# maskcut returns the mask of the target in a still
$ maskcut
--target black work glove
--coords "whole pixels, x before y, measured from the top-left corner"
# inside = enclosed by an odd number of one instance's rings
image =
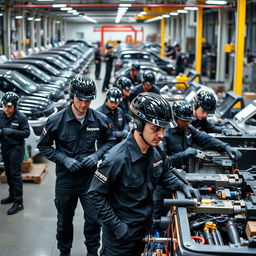
[[[187,158],[195,156],[197,153],[197,149],[190,147],[188,148],[184,151],[181,153],[181,154],[183,158]]]
[[[241,152],[234,148],[228,145],[225,147],[226,154],[227,153],[232,160],[236,160],[236,161],[240,159],[242,155]]]
[[[222,130],[222,134],[228,136],[232,135],[232,133],[229,129],[225,128],[223,129]]]
[[[95,153],[89,155],[85,157],[83,157],[83,158],[81,162],[81,163],[84,167],[91,168],[96,165],[97,165],[99,158],[97,154]]]
[[[128,133],[128,131],[126,130],[122,130],[124,131],[114,131],[113,134],[117,139],[125,139],[127,137]]]
[[[198,202],[201,202],[202,200],[202,198],[199,191],[196,189],[192,188],[192,187],[185,184],[184,184],[181,189],[181,190],[185,195],[186,197],[190,199],[192,198],[196,198]]]
[[[67,157],[65,157],[63,161],[63,163],[67,169],[71,172],[75,172],[79,170],[79,168],[80,170],[82,166],[81,166],[80,162],[73,158]]]

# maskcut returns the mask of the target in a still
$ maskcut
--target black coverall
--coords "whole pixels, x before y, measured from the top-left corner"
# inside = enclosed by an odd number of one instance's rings
[[[98,48],[95,52],[95,79],[99,79],[101,67],[101,53],[99,49]]]
[[[130,99],[131,101],[140,93],[144,92],[143,88],[143,84],[140,84],[136,86],[131,92]],[[154,85],[153,85],[151,89],[152,90],[147,91],[150,92],[152,92],[158,94],[160,94],[160,91],[158,87]]]
[[[146,155],[142,154],[131,132],[126,139],[111,149],[105,160],[95,173],[94,177],[89,190],[89,195],[98,213],[99,218],[103,224],[103,246],[101,255],[106,256],[118,256],[122,255],[129,256],[139,256],[143,251],[145,245],[142,239],[146,235],[152,220],[153,204],[152,196],[157,184],[161,184],[170,191],[180,190],[183,184],[172,172],[169,168],[169,164],[166,160],[164,151],[160,146],[154,147],[150,147]]]
[[[176,75],[178,75],[180,73],[184,73],[185,69],[185,58],[186,58],[185,54],[180,52],[181,53],[177,53],[176,56]]]
[[[13,115],[9,119],[1,109],[0,114],[0,127],[2,130],[2,134],[0,138],[2,153],[3,160],[8,183],[9,187],[9,197],[13,199],[15,203],[22,204],[23,202],[23,186],[21,174],[21,166],[24,156],[24,146],[25,142],[24,138],[28,138],[30,134],[30,130],[27,118],[25,115],[16,109]]]
[[[202,131],[198,130],[191,125],[184,131],[180,131],[176,128],[169,128],[165,130],[165,136],[164,134],[163,144],[166,154],[171,157],[169,158],[173,167],[180,168],[184,165],[187,165],[187,159],[183,159],[182,154],[183,151],[190,147],[194,147],[194,145],[201,147],[203,149],[210,149],[218,151],[225,151],[225,148],[228,144],[221,141],[213,137]],[[154,218],[159,218],[163,215],[164,211],[163,203],[163,199],[170,197],[170,193],[169,193],[160,186],[158,186],[155,192],[154,197],[155,208],[154,211]]]
[[[192,125],[199,130],[206,131],[204,132],[211,133],[221,133],[224,127],[214,125],[213,123],[207,120],[207,118],[205,118],[201,120],[197,119],[191,122]]]
[[[100,234],[100,226],[95,217],[94,211],[87,194],[88,189],[97,166],[96,165],[90,169],[84,167],[80,170],[74,173],[69,170],[64,166],[63,161],[66,156],[74,158],[80,162],[84,156],[90,155],[95,152],[95,141],[101,141],[101,147],[98,148],[97,155],[101,158],[106,151],[115,144],[106,116],[99,112],[89,108],[85,118],[83,124],[75,118],[69,106],[48,119],[38,144],[39,151],[50,160],[56,163],[56,171],[55,204],[58,212],[57,231],[58,249],[62,252],[69,253],[72,247],[73,235],[73,226],[72,222],[77,204],[79,198],[83,208],[85,221],[84,226],[85,243],[87,247],[88,253],[96,253],[99,246]],[[55,141],[56,148],[52,147]]]
[[[112,70],[113,66],[113,60],[116,58],[112,52],[107,52],[104,57],[106,62],[106,71],[103,84],[102,91],[103,91],[109,88],[109,86],[111,75]]]
[[[126,121],[124,113],[122,109],[118,107],[119,108],[115,109],[114,114],[106,105],[106,103],[97,108],[97,112],[98,111],[106,115],[108,118],[109,123],[111,128],[112,128],[113,134],[116,139],[116,141],[117,143],[121,141],[123,137],[121,133],[123,131],[129,132],[128,131],[129,127],[127,122]]]

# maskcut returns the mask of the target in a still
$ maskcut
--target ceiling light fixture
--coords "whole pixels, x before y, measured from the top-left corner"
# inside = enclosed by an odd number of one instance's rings
[[[227,1],[223,1],[215,0],[216,1],[212,0],[208,0],[204,3],[208,4],[212,4],[215,5],[213,4],[219,5],[223,5],[227,4]]]
[[[198,10],[198,7],[185,7],[184,9],[186,10],[193,11]]]
[[[33,21],[34,19],[34,17],[28,17],[27,20],[29,21]]]
[[[74,8],[70,7],[63,7],[62,6],[61,11],[65,11],[72,10]]]
[[[188,10],[187,10],[181,9],[183,10],[177,10],[177,13],[188,13]]]
[[[84,15],[83,17],[82,15],[82,18],[93,23],[97,23],[97,21],[96,20],[92,18],[87,16],[88,15]]]
[[[170,15],[173,16],[177,16],[180,15],[176,12],[170,12]]]
[[[41,18],[35,18],[36,23],[37,22],[41,21]]]
[[[16,16],[15,15],[15,19],[22,19],[24,17],[22,16],[18,16],[20,15]]]
[[[65,4],[52,4],[52,7],[55,8],[64,8],[68,6]]]

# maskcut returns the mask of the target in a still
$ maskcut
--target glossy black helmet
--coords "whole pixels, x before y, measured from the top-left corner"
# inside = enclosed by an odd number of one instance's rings
[[[143,73],[143,82],[148,83],[146,84],[154,85],[155,83],[155,76],[153,72],[149,70],[145,70]]]
[[[106,98],[113,102],[120,102],[122,99],[122,93],[120,89],[116,87],[112,87],[108,89],[106,93]]]
[[[131,103],[130,108],[131,113],[135,120],[139,120],[143,125],[143,127],[140,127],[136,129],[139,130],[143,130],[144,124],[147,122],[151,123],[157,126],[164,127],[176,127],[177,125],[174,119],[172,109],[170,105],[167,100],[166,100],[159,95],[154,93],[146,92],[142,93],[141,93],[136,97],[135,97]]]
[[[213,94],[209,91],[205,90],[200,90],[195,96],[194,100],[195,104],[195,108],[201,107],[203,110],[204,111],[208,113],[215,113],[216,107],[216,100]]]
[[[136,71],[140,71],[140,63],[137,61],[136,61],[132,63],[131,68],[131,69]]]
[[[94,100],[96,97],[96,86],[93,80],[90,78],[86,76],[79,74],[77,75],[75,75],[71,80],[69,84],[69,90],[71,100],[75,96],[81,100]]]
[[[190,122],[196,119],[193,115],[193,109],[192,104],[184,100],[181,101],[175,101],[172,107],[175,119],[176,118],[185,121],[190,121]]]
[[[2,104],[9,106],[13,106],[12,105],[16,106],[18,102],[19,98],[19,97],[15,92],[9,91],[10,92],[6,92],[3,97],[2,100]]]
[[[121,76],[117,81],[116,83],[117,87],[121,88],[119,89],[129,90],[131,89],[132,83],[130,79],[124,76]]]

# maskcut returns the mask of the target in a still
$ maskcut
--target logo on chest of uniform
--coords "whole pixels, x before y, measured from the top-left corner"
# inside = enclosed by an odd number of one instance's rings
[[[162,158],[161,160],[158,161],[153,163],[153,167],[156,167],[162,164],[163,162]]]
[[[117,119],[119,120],[117,121],[123,121],[123,118],[121,117]]]
[[[88,128],[85,130],[89,131],[93,131],[91,132],[95,131],[99,131],[100,130],[99,127],[87,127]]]
[[[108,179],[105,175],[98,170],[96,170],[94,176],[99,179],[102,183],[106,183]]]
[[[17,123],[12,122],[11,125],[14,126],[18,127],[20,125]]]

